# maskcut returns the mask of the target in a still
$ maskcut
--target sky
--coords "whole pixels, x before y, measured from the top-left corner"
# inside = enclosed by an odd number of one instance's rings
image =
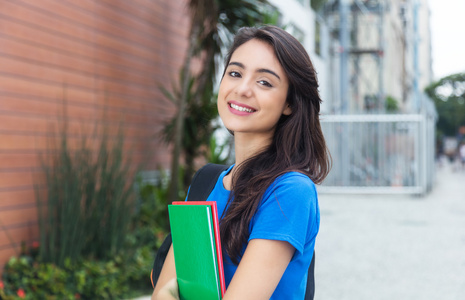
[[[430,5],[431,17],[432,50],[433,60],[433,70],[436,80],[448,75],[461,72],[465,72],[465,0],[428,0]]]

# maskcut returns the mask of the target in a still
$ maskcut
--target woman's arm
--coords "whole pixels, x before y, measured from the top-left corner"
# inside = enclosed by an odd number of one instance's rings
[[[234,299],[269,299],[273,293],[295,252],[295,248],[287,242],[282,241],[259,239],[252,239],[249,243],[232,280],[224,296],[223,300]],[[152,295],[152,300],[179,299],[178,296],[172,295],[172,292],[177,292],[176,276],[173,251],[171,246],[168,253],[159,278]]]
[[[172,245],[171,245],[164,262],[160,275],[156,284],[151,298],[152,300],[173,299],[179,299],[178,298],[171,296],[171,292],[174,288],[173,292],[177,292],[176,273],[174,259],[173,249]]]
[[[294,254],[295,248],[287,242],[283,241],[260,239],[252,239],[249,243],[223,299],[223,300],[238,299],[269,299],[272,295]]]

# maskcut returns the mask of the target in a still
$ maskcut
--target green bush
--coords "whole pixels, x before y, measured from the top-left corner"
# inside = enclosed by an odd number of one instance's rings
[[[89,299],[112,299],[124,296],[129,290],[129,286],[127,283],[128,276],[122,264],[118,264],[118,260],[104,262],[100,261],[87,260],[74,264],[67,259],[63,268],[51,263],[40,263],[27,256],[22,256],[18,258],[14,257],[9,260],[5,267],[3,275],[4,295],[0,294],[0,300],[18,297],[18,291],[24,291],[24,299],[44,300]],[[119,259],[120,263],[123,261]]]
[[[169,224],[167,207],[168,203],[168,176],[162,171],[160,171],[161,177],[157,179],[155,183],[143,182],[140,178],[138,179],[139,193],[139,210],[135,217],[135,227],[144,227],[154,229],[158,228],[166,232],[169,230]]]
[[[387,112],[395,113],[399,111],[399,101],[395,98],[389,95],[385,98],[385,108]]]
[[[60,135],[60,142],[58,146],[58,154],[50,157],[42,162],[42,170],[45,175],[47,192],[45,196],[38,190],[37,195],[40,241],[40,257],[42,261],[53,263],[63,268],[66,259],[76,262],[83,257],[107,260],[118,254],[122,249],[127,235],[134,206],[133,187],[134,180],[129,169],[129,163],[124,158],[122,149],[124,140],[121,130],[115,142],[110,143],[110,137],[105,130],[101,136],[94,136],[92,140],[100,140],[100,145],[96,151],[91,148],[86,138],[82,138],[81,145],[76,151],[69,144],[69,139],[66,124]]]
[[[18,298],[43,300],[48,299],[75,299],[75,294],[71,291],[67,290],[67,286],[73,284],[66,271],[53,264],[48,263],[40,264],[33,261],[31,257],[23,256],[19,258],[12,257],[5,266],[3,274],[4,293],[12,299]],[[19,297],[18,291],[22,291],[23,297]]]

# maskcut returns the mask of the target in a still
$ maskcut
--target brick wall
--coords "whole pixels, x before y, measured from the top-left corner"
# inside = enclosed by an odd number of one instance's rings
[[[185,0],[93,0],[6,0],[0,2],[0,270],[10,256],[17,254],[21,242],[31,243],[38,238],[34,184],[41,184],[39,154],[45,153],[56,126],[58,117],[63,110],[63,98],[66,98],[66,110],[71,135],[90,129],[97,120],[102,120],[105,111],[105,123],[113,129],[123,121],[126,138],[125,149],[132,151],[132,159],[134,163],[140,162],[148,151],[151,155],[145,166],[151,170],[160,165],[168,168],[170,150],[156,138],[162,122],[174,114],[174,106],[160,94],[159,85],[170,86],[175,79],[182,64],[187,44],[188,20],[186,16]]]

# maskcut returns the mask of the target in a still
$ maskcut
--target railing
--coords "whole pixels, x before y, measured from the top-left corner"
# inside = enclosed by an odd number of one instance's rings
[[[433,184],[434,174],[435,147],[434,143],[435,129],[434,118],[426,115],[415,114],[409,115],[325,115],[320,119],[324,135],[333,160],[333,167],[330,173],[322,185],[318,187],[320,193],[381,193],[424,194],[430,190]]]

